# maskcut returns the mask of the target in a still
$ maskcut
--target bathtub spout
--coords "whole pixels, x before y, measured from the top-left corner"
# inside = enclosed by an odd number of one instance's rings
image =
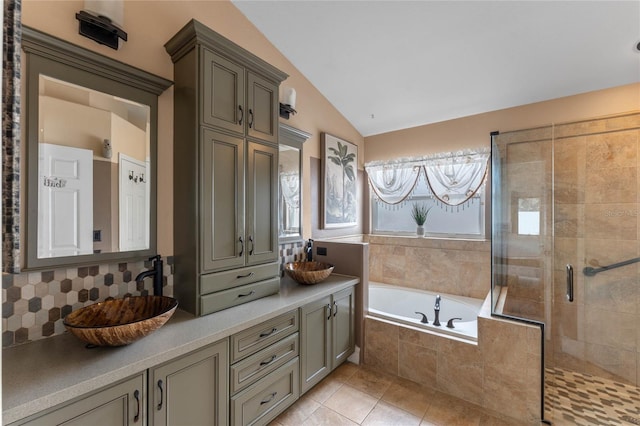
[[[424,324],[428,324],[428,320],[426,314],[425,314],[421,312],[415,312],[415,314],[422,315],[422,319],[419,321]]]
[[[441,323],[439,322],[440,304],[441,300],[441,296],[437,295],[436,297],[434,311],[435,318],[433,324],[435,326],[441,326]]]

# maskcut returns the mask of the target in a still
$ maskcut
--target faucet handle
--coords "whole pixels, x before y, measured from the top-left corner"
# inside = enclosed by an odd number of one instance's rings
[[[428,324],[428,320],[426,314],[425,314],[421,312],[415,312],[415,314],[422,315],[422,319],[419,321],[424,324]]]
[[[451,329],[455,328],[454,325],[453,321],[456,320],[462,320],[462,318],[453,318],[449,319],[446,326]]]

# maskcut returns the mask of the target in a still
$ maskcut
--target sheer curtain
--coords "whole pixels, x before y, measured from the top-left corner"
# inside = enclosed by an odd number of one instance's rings
[[[475,195],[485,182],[490,151],[489,147],[480,149],[441,153],[429,156],[399,159],[381,162],[373,162],[365,164],[365,168],[371,188],[377,200],[386,204],[393,205],[401,203],[409,197],[418,182],[419,177],[423,174],[433,196],[443,204],[449,206],[458,206],[467,202]]]

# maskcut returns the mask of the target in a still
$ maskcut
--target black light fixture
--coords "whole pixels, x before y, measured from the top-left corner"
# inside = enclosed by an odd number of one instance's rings
[[[285,119],[289,119],[290,114],[296,114],[297,112],[295,109],[296,97],[296,93],[295,89],[291,88],[284,88],[283,93],[282,101],[279,105],[279,111],[280,117]]]
[[[89,38],[101,44],[117,50],[119,46],[119,38],[127,42],[127,33],[113,22],[111,19],[105,16],[96,14],[88,10],[81,10],[75,15],[79,23],[79,34]]]

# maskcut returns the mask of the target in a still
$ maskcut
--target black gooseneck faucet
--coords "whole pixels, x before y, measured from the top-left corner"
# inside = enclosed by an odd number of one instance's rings
[[[153,276],[153,293],[158,296],[162,296],[163,278],[163,261],[160,255],[157,255],[150,258],[149,257],[149,261],[154,261],[152,269],[147,270],[142,272],[136,276],[135,281],[140,282],[144,280],[144,278]]]

